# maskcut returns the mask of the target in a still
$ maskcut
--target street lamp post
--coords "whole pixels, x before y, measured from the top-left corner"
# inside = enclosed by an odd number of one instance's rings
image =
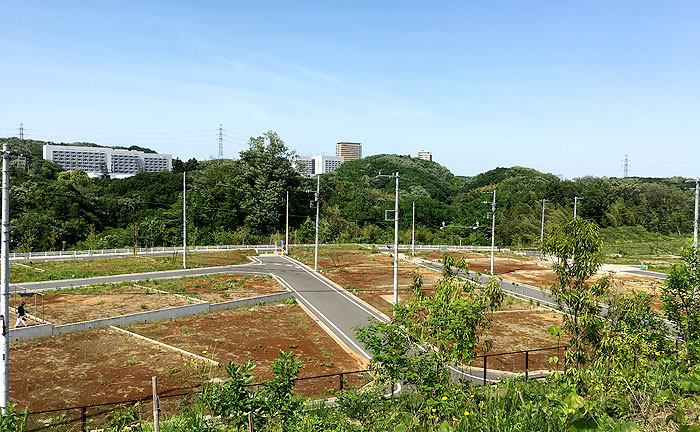
[[[541,198],[542,208],[541,228],[541,235],[540,244],[541,246],[543,242],[544,232],[544,227],[545,207],[545,203],[549,201],[548,200],[543,198],[542,200]]]
[[[289,191],[286,191],[286,213],[285,224],[286,228],[285,235],[285,255],[289,255]]]
[[[124,202],[124,206],[129,206],[132,210],[132,216],[133,236],[133,253],[135,257],[136,255],[136,240],[135,219],[135,208],[133,204]]]
[[[399,204],[399,172],[395,172],[394,174],[388,175],[384,175],[378,174],[377,177],[395,178],[395,203],[394,216],[393,218],[395,231],[394,236],[394,264],[393,287],[394,291],[393,300],[394,305],[398,304],[398,263],[399,259],[398,254],[398,220],[399,212],[398,214]],[[390,221],[392,220],[385,217],[385,220]]]

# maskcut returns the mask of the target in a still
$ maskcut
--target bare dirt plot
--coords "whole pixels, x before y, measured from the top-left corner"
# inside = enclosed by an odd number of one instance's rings
[[[63,289],[55,292],[47,291],[43,297],[38,299],[36,314],[33,301],[27,303],[28,312],[56,325],[66,324],[115,316],[150,311],[191,304],[200,301],[220,302],[252,297],[284,291],[283,287],[273,278],[265,276],[233,275],[206,275],[208,276],[146,281],[137,284],[129,283],[98,285],[86,287]],[[12,298],[10,304],[13,306],[23,298]]]
[[[275,293],[284,291],[284,289],[272,276],[250,275],[234,274],[230,275],[212,275],[175,279],[152,280],[140,283],[139,285],[203,300],[213,303],[228,301]]]
[[[279,350],[292,351],[300,356],[305,365],[299,376],[304,377],[359,370],[363,368],[354,357],[349,354],[321,328],[297,305],[276,302],[260,305],[183,318],[172,321],[133,325],[126,329],[147,337],[215,360],[223,364],[232,361],[238,365],[252,358],[258,366],[254,371],[257,381],[271,378],[269,367],[278,356]]]
[[[10,265],[10,281],[14,283],[21,282],[54,280],[132,273],[182,269],[182,256],[179,254],[170,256],[145,256],[54,261],[29,261]],[[231,250],[229,251],[194,253],[188,254],[188,267],[208,267],[249,263],[248,256],[257,255],[254,250]]]
[[[324,275],[382,312],[389,315],[393,300],[393,258],[385,254],[377,253],[373,254],[365,248],[324,248],[319,251],[319,268],[323,270]],[[432,271],[404,261],[399,261],[398,282],[399,302],[405,302],[410,297],[410,287],[414,273],[418,272],[422,275],[424,287],[428,292],[439,278],[439,274]],[[308,265],[313,265],[313,249],[298,248],[293,251],[296,258]]]
[[[10,347],[10,399],[21,409],[27,408],[34,411],[139,398],[151,395],[151,376],[157,376],[163,393],[198,384],[199,380],[193,370],[183,366],[187,359],[174,351],[134,338],[111,329],[101,329],[13,343]]]
[[[133,313],[143,312],[190,304],[192,301],[174,295],[158,293],[152,291],[148,292],[142,288],[131,285],[110,285],[97,288],[79,288],[69,291],[63,290],[59,293],[55,294],[48,292],[44,295],[43,306],[40,302],[36,312],[38,317],[57,325],[79,322]],[[14,307],[16,299],[12,298],[10,304]],[[33,303],[28,312],[34,314]]]
[[[391,257],[384,254],[372,254],[368,251],[332,248],[319,250],[319,267],[325,270],[325,275],[335,282],[353,292],[359,297],[386,313],[391,307],[393,284],[393,272]],[[490,353],[511,351],[523,349],[544,348],[556,345],[556,341],[548,332],[549,327],[561,324],[561,315],[551,310],[511,296],[507,296],[499,311],[494,316],[494,326],[487,338],[494,339],[494,345]],[[405,301],[410,295],[408,288],[414,268],[411,264],[401,263],[399,275],[400,301]],[[424,291],[429,296],[433,291],[432,287],[441,276],[438,272],[420,268],[420,272],[425,280]],[[294,251],[303,262],[307,260],[313,261],[313,250]]]

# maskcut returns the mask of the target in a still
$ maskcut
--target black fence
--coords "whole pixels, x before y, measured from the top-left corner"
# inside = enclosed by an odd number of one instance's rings
[[[64,431],[73,432],[102,429],[117,415],[128,422],[130,418],[139,421],[152,421],[152,394],[143,398],[96,404],[28,412],[26,432],[51,431]],[[299,378],[295,379],[295,394],[305,397],[314,398],[327,398],[332,396],[339,390],[355,388],[360,388],[370,382],[371,378],[368,370],[360,370]],[[184,408],[196,406],[201,387],[199,386],[159,393],[161,413],[165,418],[178,413]],[[248,384],[249,387],[261,387],[260,383]]]
[[[143,398],[48,410],[29,412],[26,432],[36,432],[50,430],[74,432],[104,428],[116,413],[124,419],[132,419],[139,421],[152,421],[152,395]],[[467,377],[470,382],[487,383],[505,379],[524,376],[525,379],[541,378],[555,371],[565,370],[564,356],[567,346],[554,347],[483,355],[475,357],[470,366],[461,367],[461,379]],[[299,378],[295,379],[295,394],[305,397],[321,399],[331,397],[339,390],[363,387],[372,380],[368,370],[361,370]],[[177,413],[184,408],[196,406],[201,387],[182,388],[159,394],[162,415],[166,418]],[[258,387],[262,384],[250,384],[249,387]]]

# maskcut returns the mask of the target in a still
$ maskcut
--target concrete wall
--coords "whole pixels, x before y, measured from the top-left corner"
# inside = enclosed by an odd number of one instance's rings
[[[193,315],[213,312],[235,308],[253,304],[284,300],[293,297],[292,293],[288,292],[261,296],[213,304],[205,302],[188,305],[112,317],[57,326],[50,324],[45,324],[15,329],[11,329],[9,334],[10,342],[48,336],[71,333],[112,326],[124,326],[139,323],[145,323],[179,318]]]
[[[225,302],[210,304],[209,311],[212,312],[235,308],[248,305],[252,305],[266,302],[281,301],[294,297],[291,292],[283,292],[281,293],[243,299]]]

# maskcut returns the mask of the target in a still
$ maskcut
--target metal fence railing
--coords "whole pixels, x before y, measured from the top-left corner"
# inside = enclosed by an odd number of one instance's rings
[[[75,432],[88,430],[103,429],[117,411],[124,417],[130,416],[143,421],[152,421],[151,395],[144,398],[29,412],[26,432],[35,432],[51,430],[58,430]],[[528,379],[542,378],[551,372],[565,370],[564,354],[568,346],[553,347],[482,355],[475,357],[471,365],[458,368],[465,374],[471,377],[471,381],[478,384],[484,384],[510,378],[521,377]],[[373,380],[368,370],[360,370],[299,378],[295,379],[295,394],[314,399],[328,398],[340,390],[362,387]],[[162,416],[167,417],[176,414],[185,407],[192,407],[196,404],[200,387],[185,388],[159,394]],[[250,384],[249,387],[258,387],[262,384]]]
[[[143,398],[119,401],[28,412],[26,432],[52,431],[56,430],[73,432],[104,429],[116,413],[123,418],[136,418],[140,421],[152,421],[152,409],[151,404],[152,394]],[[305,397],[314,398],[326,398],[334,395],[337,391],[352,388],[360,388],[370,382],[371,378],[368,370],[360,370],[299,378],[295,379],[295,394]],[[197,396],[200,392],[200,387],[193,387],[159,394],[161,414],[165,418],[176,414],[185,407],[194,407],[197,402]],[[262,384],[250,384],[249,387],[258,387]]]

